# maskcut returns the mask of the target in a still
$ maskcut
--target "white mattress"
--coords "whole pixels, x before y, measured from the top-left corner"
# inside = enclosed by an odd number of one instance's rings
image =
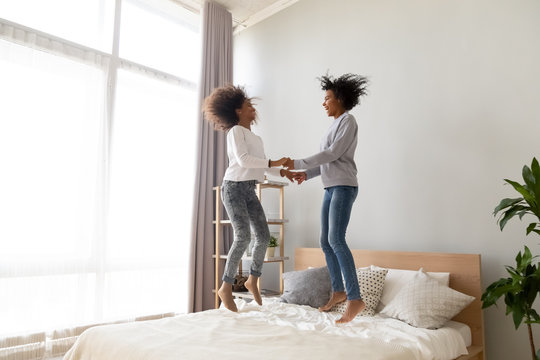
[[[253,359],[255,353],[258,360],[285,359],[351,358],[377,360],[450,360],[467,353],[465,340],[461,334],[463,328],[458,322],[437,330],[417,329],[397,320],[379,316],[369,317],[358,317],[350,323],[337,326],[334,321],[341,315],[330,313],[322,313],[313,308],[265,300],[265,304],[261,307],[238,300],[239,313],[233,313],[225,309],[212,310],[153,321],[95,327],[85,331],[66,355],[64,360],[166,360],[214,358],[225,359]]]
[[[445,325],[445,327],[451,328],[457,330],[463,339],[466,346],[468,347],[472,345],[472,335],[470,327],[468,325],[458,322],[452,321],[448,321]]]

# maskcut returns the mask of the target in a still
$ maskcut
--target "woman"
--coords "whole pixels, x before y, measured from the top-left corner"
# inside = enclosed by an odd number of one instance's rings
[[[290,169],[308,169],[303,172],[295,172],[294,176],[299,184],[320,175],[324,186],[324,195],[321,214],[321,232],[320,243],[325,256],[331,280],[333,292],[329,302],[318,310],[327,312],[337,303],[347,300],[346,311],[336,323],[345,323],[350,321],[366,307],[361,296],[353,257],[345,239],[345,235],[349,220],[352,207],[358,192],[357,171],[354,159],[354,155],[357,143],[357,124],[355,118],[348,112],[359,103],[360,96],[365,96],[368,80],[364,77],[352,74],[345,74],[334,80],[331,76],[324,76],[320,78],[322,88],[325,92],[323,105],[328,116],[335,118],[320,145],[320,152],[304,159],[287,161],[284,165]]]
[[[270,235],[266,217],[260,202],[256,195],[255,190],[256,183],[264,180],[265,173],[280,176],[280,169],[270,169],[279,166],[289,159],[285,158],[275,161],[270,160],[265,157],[262,139],[251,131],[251,126],[256,118],[256,111],[242,87],[229,85],[214,90],[205,100],[203,110],[206,117],[217,128],[227,132],[227,149],[229,164],[224,176],[221,190],[223,202],[233,228],[234,240],[228,255],[220,288],[218,294],[222,302],[227,309],[236,312],[237,308],[232,296],[232,286],[237,269],[243,255],[251,240],[250,226],[255,234],[255,242],[253,248],[253,258],[248,279],[244,285],[253,295],[256,302],[262,306],[262,301],[258,286],[258,280],[261,275],[266,249],[270,239]]]

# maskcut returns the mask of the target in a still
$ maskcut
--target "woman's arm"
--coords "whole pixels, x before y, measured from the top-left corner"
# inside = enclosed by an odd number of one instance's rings
[[[321,171],[320,166],[316,166],[316,167],[306,170],[305,173],[306,175],[304,180],[308,180],[316,177],[321,175]]]
[[[294,161],[294,169],[313,169],[317,168],[321,165],[334,161],[341,157],[346,151],[357,136],[357,125],[353,117],[353,119],[346,118],[337,130],[336,135],[333,142],[328,149],[306,158]],[[308,173],[308,178],[312,178],[309,175]],[[320,175],[320,169],[318,169],[319,173]]]

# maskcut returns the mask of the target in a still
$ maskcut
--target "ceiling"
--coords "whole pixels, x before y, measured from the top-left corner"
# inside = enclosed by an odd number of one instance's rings
[[[290,6],[300,0],[212,0],[215,2],[225,7],[232,14],[234,31],[236,33],[267,18],[272,15]],[[194,12],[200,12],[204,2],[204,0],[173,0],[176,2]]]

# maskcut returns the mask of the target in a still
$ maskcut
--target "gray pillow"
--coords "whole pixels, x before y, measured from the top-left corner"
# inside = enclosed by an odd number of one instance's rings
[[[304,270],[283,273],[284,287],[284,291],[281,297],[282,302],[301,305],[308,305],[315,308],[323,306],[329,301],[332,290],[329,273],[327,267],[321,267]]]

